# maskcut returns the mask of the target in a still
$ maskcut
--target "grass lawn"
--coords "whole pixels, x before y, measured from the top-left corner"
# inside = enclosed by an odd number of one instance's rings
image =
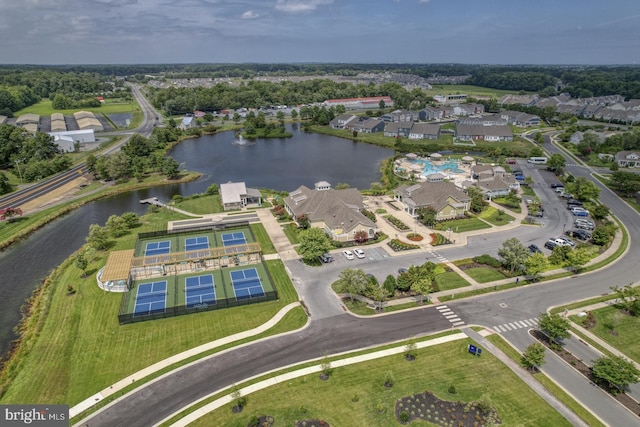
[[[299,237],[300,233],[301,230],[297,228],[298,227],[289,223],[285,225],[284,224],[283,229],[285,234],[289,240],[291,244],[295,245],[300,243]]]
[[[432,89],[428,91],[429,95],[465,94],[472,97],[475,95],[488,96],[498,98],[503,95],[508,94],[514,94],[514,91],[496,89],[477,86],[460,84],[448,85],[440,84],[442,85],[432,85]]]
[[[66,261],[52,274],[50,284],[44,287],[33,315],[25,327],[26,333],[22,348],[0,377],[0,386],[5,392],[0,399],[1,403],[43,402],[75,404],[124,377],[167,357],[213,340],[259,326],[287,304],[299,300],[280,259],[266,262],[280,297],[277,301],[119,326],[117,317],[122,295],[102,291],[95,284],[95,272],[105,264],[107,252],[100,252],[89,266],[87,278],[81,278],[81,271],[73,266],[71,260]],[[144,224],[118,240],[110,250],[133,248],[137,233],[158,230],[169,220],[184,217],[161,209],[158,213],[143,217]],[[67,285],[73,285],[77,292],[67,296]]]
[[[457,273],[452,271],[450,272],[446,272],[435,276],[435,280],[440,290],[446,290],[459,288],[463,287],[470,286],[469,282],[468,282],[462,277]]]
[[[640,363],[640,342],[637,338],[640,327],[640,318],[631,316],[614,307],[606,307],[592,311],[596,319],[596,325],[592,328],[588,330],[635,361]],[[611,334],[612,331],[618,335]]]
[[[199,419],[191,426],[204,426],[217,425],[245,427],[252,416],[269,415],[275,418],[275,425],[292,426],[297,419],[321,419],[333,426],[390,426],[399,425],[394,415],[394,406],[397,399],[409,395],[430,391],[442,399],[460,401],[474,401],[486,394],[493,403],[504,426],[529,425],[570,426],[568,422],[542,399],[528,388],[517,376],[490,354],[478,359],[467,354],[467,345],[474,342],[467,339],[418,350],[416,360],[408,363],[401,354],[334,369],[328,381],[321,381],[318,374],[298,378],[248,395],[245,410],[238,414],[232,413],[229,404]],[[384,375],[390,370],[395,379],[394,387],[384,387]],[[448,393],[448,387],[454,385],[458,393],[454,395]],[[375,408],[380,401],[384,410],[379,414]],[[415,422],[410,425],[427,425],[427,422]]]
[[[500,272],[490,267],[478,267],[464,270],[465,273],[475,280],[480,283],[486,283],[504,279],[507,277]]]
[[[221,201],[220,195],[211,195],[207,196],[187,198],[180,202],[175,204],[175,207],[195,214],[200,215],[215,213],[220,213],[224,211]]]
[[[465,219],[460,219],[445,221],[438,223],[436,229],[442,231],[447,231],[450,227],[452,232],[463,232],[482,229],[491,228],[491,226],[477,218],[463,218]]]
[[[484,220],[489,222],[494,225],[499,226],[505,225],[513,221],[515,218],[500,210],[492,206],[490,206],[478,215],[478,217]]]
[[[264,227],[261,223],[251,223],[250,227],[257,241],[260,245],[263,254],[272,254],[277,253],[273,244],[269,236]]]

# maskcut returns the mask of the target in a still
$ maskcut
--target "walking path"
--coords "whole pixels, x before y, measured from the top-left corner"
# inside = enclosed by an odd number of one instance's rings
[[[297,301],[284,307],[269,320],[256,328],[212,341],[177,354],[147,367],[125,378],[79,403],[71,408],[69,414],[71,419],[72,418],[95,405],[111,395],[139,381],[152,374],[165,368],[199,354],[225,345],[240,340],[260,334],[266,331],[277,324],[290,310],[300,305]],[[127,398],[125,394],[113,402]],[[146,382],[140,386],[148,385],[151,382]],[[159,377],[153,380],[158,380],[163,377]]]

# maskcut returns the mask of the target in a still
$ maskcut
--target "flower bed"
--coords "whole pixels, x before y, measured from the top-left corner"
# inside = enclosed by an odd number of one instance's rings
[[[391,248],[393,250],[397,252],[400,251],[410,250],[414,249],[418,249],[421,247],[420,246],[407,243],[401,241],[397,239],[392,239],[392,240],[388,242],[388,244]]]
[[[435,246],[449,244],[452,242],[443,235],[438,233],[432,233],[431,235],[432,241],[431,245]]]
[[[423,240],[423,236],[419,234],[415,233],[409,233],[407,236],[408,239],[412,241],[421,241]]]
[[[409,229],[409,227],[399,219],[392,215],[385,215],[384,218],[392,225],[400,230],[404,231]]]
[[[401,398],[396,403],[395,412],[397,420],[402,424],[408,424],[415,420],[424,420],[439,426],[446,427],[452,426],[471,427],[500,424],[500,420],[497,413],[493,407],[483,407],[482,403],[478,402],[454,402],[442,400],[431,393],[425,392]]]

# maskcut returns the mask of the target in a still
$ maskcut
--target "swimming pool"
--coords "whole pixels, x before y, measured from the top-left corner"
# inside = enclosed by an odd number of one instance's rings
[[[466,172],[459,168],[459,163],[455,160],[446,160],[443,164],[439,165],[433,165],[430,160],[417,159],[412,162],[415,164],[419,164],[423,165],[423,169],[422,174],[426,176],[427,175],[435,173],[448,172],[461,174]]]

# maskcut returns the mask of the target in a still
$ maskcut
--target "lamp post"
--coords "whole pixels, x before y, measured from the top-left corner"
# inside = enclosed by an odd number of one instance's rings
[[[19,164],[21,161],[22,160],[18,159],[14,161],[17,167],[19,174],[20,178],[20,182],[23,183],[23,179],[21,171]]]

